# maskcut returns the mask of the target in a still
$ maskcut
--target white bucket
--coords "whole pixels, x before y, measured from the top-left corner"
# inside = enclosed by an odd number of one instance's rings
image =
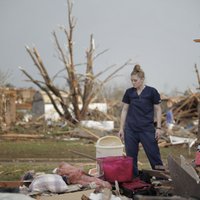
[[[98,140],[96,144],[96,158],[98,158],[110,156],[122,156],[123,154],[124,145],[122,143],[119,137],[115,136],[105,136],[99,139]]]

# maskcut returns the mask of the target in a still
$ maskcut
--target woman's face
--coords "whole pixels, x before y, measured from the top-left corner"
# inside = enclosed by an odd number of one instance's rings
[[[139,75],[132,75],[131,77],[131,81],[133,85],[133,87],[137,89],[141,87],[143,85],[144,79],[139,77],[137,76]]]

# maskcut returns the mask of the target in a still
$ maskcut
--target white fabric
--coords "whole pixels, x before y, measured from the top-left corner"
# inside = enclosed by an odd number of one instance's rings
[[[60,175],[54,174],[46,174],[38,176],[35,178],[34,179],[29,187],[30,192],[46,192],[59,193],[66,192],[68,188],[67,184],[64,181]]]

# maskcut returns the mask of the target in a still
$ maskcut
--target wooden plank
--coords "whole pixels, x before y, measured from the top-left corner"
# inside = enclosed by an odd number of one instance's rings
[[[31,180],[26,180],[22,181],[0,181],[0,187],[5,188],[13,188],[21,186],[25,183],[30,183],[33,181]]]
[[[200,43],[200,39],[194,39],[194,42]]]
[[[172,179],[172,183],[174,187],[174,194],[185,197],[189,197],[200,198],[200,183],[197,183],[197,182],[194,177],[193,177],[183,168],[181,166],[179,162],[175,160],[172,156],[168,156],[168,165],[170,173]]]
[[[33,135],[35,134],[22,134],[10,133],[8,134],[3,134],[0,136],[1,138],[14,139],[24,138],[27,139],[39,139],[44,138],[44,135],[40,134],[41,135],[37,134]]]
[[[7,188],[13,188],[18,187],[24,184],[23,183],[22,181],[0,181],[0,187]]]
[[[142,169],[143,172],[149,174],[150,176],[154,176],[158,178],[170,179],[171,178],[169,174],[169,172],[165,171],[154,170]]]

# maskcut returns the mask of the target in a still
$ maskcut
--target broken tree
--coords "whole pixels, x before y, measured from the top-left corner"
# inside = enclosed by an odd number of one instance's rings
[[[122,65],[123,66],[118,67],[109,75],[102,81],[98,81],[98,77],[115,65],[108,67],[104,70],[96,74],[95,75],[93,71],[94,67],[94,60],[100,55],[106,51],[104,51],[94,56],[95,51],[93,35],[91,35],[89,48],[86,52],[86,61],[85,74],[78,74],[76,69],[77,65],[74,60],[74,47],[73,34],[76,22],[75,18],[72,15],[72,9],[73,5],[71,1],[68,0],[68,28],[63,28],[64,33],[67,39],[67,54],[58,39],[56,32],[53,32],[53,35],[60,59],[64,65],[64,69],[58,72],[53,78],[50,77],[48,72],[37,49],[33,48],[25,47],[40,74],[43,81],[38,80],[33,77],[24,69],[20,67],[20,69],[26,76],[30,81],[36,85],[48,95],[55,109],[58,113],[60,117],[73,123],[76,123],[85,118],[87,114],[89,104],[94,101],[100,91],[107,81],[114,77],[117,72],[129,64],[130,64],[130,59]],[[68,87],[66,91],[63,91],[68,95],[67,99],[63,98],[62,94],[60,89],[55,85],[54,80],[58,75],[63,70],[66,71],[66,77],[65,77]],[[54,100],[53,96],[56,96],[59,100],[59,106]]]

